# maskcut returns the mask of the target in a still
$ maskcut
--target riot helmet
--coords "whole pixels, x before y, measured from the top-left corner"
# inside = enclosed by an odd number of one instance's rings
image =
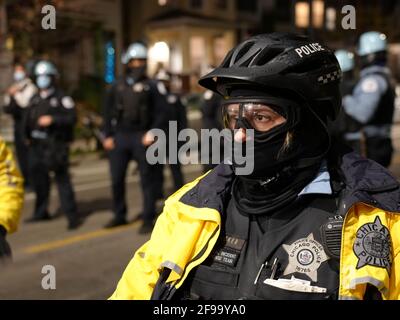
[[[351,52],[350,51],[341,49],[342,50],[339,50],[335,51],[335,55],[339,63],[341,69],[343,73],[352,71],[354,68],[355,67],[354,54]]]
[[[360,59],[360,63],[363,68],[375,64],[386,64],[387,58],[387,50],[388,46],[387,41],[387,37],[384,33],[374,31],[370,31],[362,34],[359,39],[357,53]]]
[[[148,51],[146,47],[143,43],[139,42],[135,42],[130,45],[122,55],[121,60],[122,64],[126,65],[126,74],[128,82],[132,84],[136,81],[145,76],[147,65],[146,67],[146,63],[148,56]]]
[[[47,89],[53,86],[55,81],[55,79],[58,75],[58,72],[54,64],[49,61],[43,60],[39,60],[34,67],[34,72],[35,82],[39,89]]]

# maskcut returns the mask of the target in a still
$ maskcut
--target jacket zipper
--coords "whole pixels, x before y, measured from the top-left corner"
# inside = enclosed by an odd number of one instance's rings
[[[195,265],[187,272],[189,266],[195,262],[195,261],[200,259],[204,254],[207,250],[210,242],[218,231],[220,227],[218,225],[210,237],[205,245],[198,254],[187,263],[182,277],[175,284],[170,284],[167,295],[167,299],[169,299],[170,292],[171,292],[173,288],[176,288],[176,286],[179,282],[183,282],[186,278],[188,274],[193,268],[197,266],[198,265]]]

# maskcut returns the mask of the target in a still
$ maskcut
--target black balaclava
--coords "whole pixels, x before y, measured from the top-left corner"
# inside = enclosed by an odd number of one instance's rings
[[[387,65],[387,52],[385,51],[381,51],[379,52],[373,53],[363,56],[359,57],[359,62],[361,69],[364,69],[371,66],[379,66],[383,67]]]
[[[295,200],[298,194],[316,175],[321,165],[322,160],[329,147],[329,137],[324,127],[320,121],[310,110],[307,106],[297,101],[269,95],[259,90],[245,90],[241,89],[232,91],[228,100],[238,100],[249,101],[261,99],[267,102],[277,112],[286,118],[286,122],[266,132],[259,132],[255,130],[254,153],[254,171],[248,176],[237,176],[234,182],[233,189],[234,201],[241,212],[248,214],[266,214],[274,210],[279,210]],[[287,149],[282,148],[289,133],[292,137]],[[249,128],[245,122],[237,124],[237,127]]]
[[[140,80],[145,77],[147,66],[145,65],[138,67],[129,67],[129,65],[126,69],[126,77],[132,81],[136,82]]]

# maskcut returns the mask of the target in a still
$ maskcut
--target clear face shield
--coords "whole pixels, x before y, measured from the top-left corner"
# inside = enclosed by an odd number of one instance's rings
[[[265,133],[278,126],[286,123],[286,119],[269,105],[258,102],[232,102],[223,105],[223,118],[225,127],[231,129],[237,129],[243,126],[248,129],[253,129],[259,132]]]
[[[239,99],[231,99],[225,102],[222,107],[224,124],[226,128],[233,130],[242,128],[245,129],[254,129],[255,137],[256,142],[265,142],[280,133],[286,132],[298,122],[297,108],[293,107],[293,103],[287,100],[274,98],[266,99],[260,99],[256,98],[252,99],[248,98],[241,98]]]

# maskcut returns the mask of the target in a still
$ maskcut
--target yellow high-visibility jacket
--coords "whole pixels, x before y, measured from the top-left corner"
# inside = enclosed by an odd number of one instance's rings
[[[7,231],[7,233],[11,233],[17,230],[23,204],[24,191],[23,186],[23,179],[17,168],[17,166],[11,151],[6,145],[3,139],[0,138],[0,225],[4,227]]]
[[[231,184],[233,173],[229,166],[221,165],[208,174],[188,184],[174,194],[166,201],[163,213],[158,218],[150,240],[138,249],[125,271],[110,299],[169,299],[175,290],[181,287],[191,270],[202,263],[211,252],[220,234],[221,226],[221,215],[224,210],[223,200],[227,186]],[[397,182],[386,169],[369,160],[361,158],[353,152],[343,157],[341,168],[346,180],[346,191],[340,208],[344,217],[341,246],[339,299],[363,299],[368,284],[377,287],[383,299],[400,299],[400,190]],[[377,257],[356,248],[358,244],[364,244],[373,237],[386,240],[386,246],[376,247],[381,257]]]

